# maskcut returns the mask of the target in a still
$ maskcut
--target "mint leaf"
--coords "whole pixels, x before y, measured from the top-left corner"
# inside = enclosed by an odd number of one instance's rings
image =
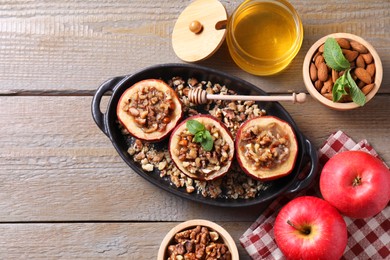
[[[346,79],[346,73],[345,73],[340,77],[338,78],[334,84],[334,85],[332,90],[333,102],[338,102],[342,97],[344,95],[348,94],[345,89],[345,87],[348,83]]]
[[[201,131],[204,131],[205,129],[204,125],[199,122],[195,120],[189,120],[186,122],[186,126],[190,133],[194,135],[197,135],[195,134]]]
[[[193,142],[200,143],[204,150],[206,151],[210,151],[212,150],[214,141],[213,138],[208,130],[206,130],[205,126],[201,123],[195,120],[189,120],[186,122],[186,126],[190,133],[194,135],[193,140]]]
[[[213,147],[213,139],[209,131],[206,130],[204,133],[203,137],[205,137],[201,143],[202,146],[205,151],[211,151]]]
[[[325,41],[324,48],[324,58],[327,65],[333,69],[340,71],[350,68],[350,64],[349,62],[344,56],[340,47],[337,42],[334,38],[329,38]]]
[[[202,131],[197,132],[194,136],[193,141],[199,143],[201,143],[203,140],[203,134],[204,132]]]
[[[350,70],[347,70],[345,74],[348,76],[346,76],[349,86],[350,94],[353,101],[357,104],[361,106],[362,106],[365,104],[366,100],[366,98],[364,94],[356,84],[352,77],[350,73]]]

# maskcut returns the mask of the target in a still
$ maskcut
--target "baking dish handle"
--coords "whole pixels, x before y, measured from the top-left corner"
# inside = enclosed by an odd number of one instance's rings
[[[295,184],[292,185],[286,193],[294,193],[305,189],[310,186],[310,185],[316,177],[318,173],[318,155],[316,149],[312,143],[305,137],[305,156],[309,157],[310,161],[304,165],[303,164],[303,168],[299,174],[298,178]]]
[[[106,93],[113,90],[119,81],[120,81],[125,77],[116,77],[108,80],[98,87],[93,97],[91,106],[92,114],[94,121],[104,134],[108,136],[107,128],[105,124],[105,118],[106,114],[101,111],[100,106],[102,98]]]

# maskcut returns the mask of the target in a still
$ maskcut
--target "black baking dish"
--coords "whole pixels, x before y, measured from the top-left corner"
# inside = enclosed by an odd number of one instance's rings
[[[219,199],[206,198],[195,192],[190,194],[186,192],[184,188],[177,188],[166,179],[160,177],[157,171],[150,173],[143,171],[139,164],[135,163],[127,151],[128,145],[117,122],[116,109],[119,99],[123,92],[135,83],[142,80],[152,78],[159,78],[166,81],[175,76],[180,76],[184,78],[194,77],[200,80],[205,80],[224,85],[242,95],[266,95],[268,94],[255,86],[243,80],[213,69],[187,64],[161,64],[144,69],[131,75],[112,78],[102,84],[97,90],[92,101],[92,112],[93,118],[100,129],[111,141],[113,145],[121,157],[136,173],[157,186],[178,196],[202,203],[218,206],[231,207],[240,207],[253,205],[263,203],[271,200],[283,194],[296,192],[304,189],[309,186],[317,174],[318,163],[318,159],[315,147],[300,131],[294,121],[286,110],[277,102],[259,102],[259,107],[266,109],[267,115],[272,115],[280,118],[288,122],[293,128],[296,134],[299,152],[297,158],[296,164],[292,173],[282,178],[272,181],[267,189],[254,198],[250,199],[229,199],[217,198]],[[109,93],[111,95],[106,112],[102,113],[100,109],[101,100],[104,95]]]

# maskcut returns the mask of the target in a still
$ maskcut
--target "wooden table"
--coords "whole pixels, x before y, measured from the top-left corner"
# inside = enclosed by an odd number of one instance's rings
[[[118,0],[84,1],[80,0],[52,1],[0,0],[0,259],[57,259],[104,258],[155,259],[161,241],[167,232],[179,222],[196,218],[212,220],[226,228],[237,242],[242,259],[250,258],[238,243],[239,237],[261,213],[262,206],[241,209],[217,208],[181,199],[154,186],[133,172],[120,158],[110,142],[92,120],[90,106],[94,91],[103,81],[114,76],[130,74],[151,65],[163,63],[181,62],[173,52],[170,38],[175,21],[181,12],[191,1],[137,0],[130,1]],[[390,108],[390,2],[381,0],[355,0],[303,1],[291,0],[303,20],[305,35],[301,50],[287,70],[275,77],[255,77],[237,68],[229,56],[226,44],[211,58],[198,64],[220,70],[242,78],[271,93],[281,93],[305,91],[301,70],[304,56],[311,44],[324,35],[336,32],[350,32],[365,38],[375,47],[382,60],[384,71],[382,87],[376,97],[363,108],[347,112],[333,111],[310,99],[303,105],[283,104],[304,134],[318,147],[335,131],[341,129],[356,140],[367,138],[388,164],[390,164]],[[230,15],[241,1],[222,1]]]

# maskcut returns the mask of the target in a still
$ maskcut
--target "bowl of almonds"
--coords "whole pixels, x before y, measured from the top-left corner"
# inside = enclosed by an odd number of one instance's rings
[[[373,98],[379,89],[382,81],[383,73],[382,63],[379,56],[373,46],[365,40],[358,36],[346,33],[335,33],[326,36],[315,42],[306,54],[303,65],[303,76],[306,87],[311,96],[326,106],[336,110],[348,110],[358,108],[363,106]]]

